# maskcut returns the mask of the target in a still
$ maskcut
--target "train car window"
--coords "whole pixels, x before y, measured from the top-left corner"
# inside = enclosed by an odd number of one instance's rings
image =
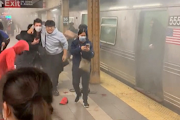
[[[116,25],[117,23],[117,19],[102,19],[102,20],[101,24],[105,24]]]
[[[105,17],[107,18],[102,18],[101,23],[100,39],[101,42],[109,44],[115,45],[116,36],[117,28],[117,18],[115,17]]]
[[[82,21],[81,22],[82,24],[86,24],[87,26],[88,23],[87,14],[82,14]]]

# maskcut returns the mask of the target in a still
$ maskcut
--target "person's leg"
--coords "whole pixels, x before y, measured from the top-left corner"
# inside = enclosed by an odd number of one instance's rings
[[[84,105],[85,107],[89,107],[88,100],[87,102],[88,98],[89,87],[90,73],[82,71],[82,84],[83,90],[82,88],[83,95],[83,99]]]
[[[53,91],[54,89],[53,93],[56,97],[57,95],[58,97],[59,93],[57,89],[57,87],[59,79],[59,74],[63,71],[62,62],[62,53],[59,54],[51,56],[51,64],[50,62],[51,66],[51,69],[52,67],[51,72],[53,87]]]
[[[75,102],[78,102],[81,96],[81,93],[79,85],[80,83],[80,72],[78,66],[77,68],[73,68],[72,72],[73,82],[73,86],[77,96],[76,97]]]
[[[57,70],[53,68],[52,70],[53,72],[52,73],[52,77],[53,91],[53,95],[55,96],[59,96],[59,93],[57,87],[58,86],[59,74],[60,74],[58,70],[57,72]]]

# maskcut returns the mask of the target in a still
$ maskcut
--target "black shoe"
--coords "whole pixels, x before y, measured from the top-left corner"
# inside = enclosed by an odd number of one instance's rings
[[[79,100],[81,96],[82,95],[77,95],[75,99],[76,104]]]
[[[84,102],[84,106],[85,108],[89,108],[89,106],[88,102]]]
[[[59,96],[59,92],[56,90],[54,91],[53,92],[54,97],[55,96]]]

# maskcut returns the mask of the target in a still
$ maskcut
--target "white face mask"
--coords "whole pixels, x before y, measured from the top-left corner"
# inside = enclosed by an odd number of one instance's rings
[[[36,29],[35,30],[38,32],[40,32],[42,29],[42,27],[38,26],[34,28]]]
[[[79,36],[79,41],[81,42],[85,42],[86,40],[86,36]]]

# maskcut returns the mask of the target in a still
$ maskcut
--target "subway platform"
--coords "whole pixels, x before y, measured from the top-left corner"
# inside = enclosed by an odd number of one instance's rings
[[[75,93],[74,92],[70,92],[69,89],[72,89],[72,77],[71,66],[73,65],[69,64],[64,70],[65,71],[61,73],[59,77],[59,82],[58,89],[60,93],[60,96],[54,98],[53,106],[54,108],[53,120],[180,120],[180,115],[172,111],[142,94],[126,85],[118,80],[105,73],[101,71],[101,84],[99,85],[90,85],[90,87],[91,91],[96,92],[98,93],[94,94],[89,94],[89,98],[88,101],[90,105],[90,107],[88,108],[84,108],[83,104],[81,99],[79,103],[74,102],[75,97]],[[60,105],[60,102],[63,97],[67,97],[68,99],[68,104],[66,105]],[[11,39],[11,41],[8,47],[10,47],[14,45],[17,41],[15,39]]]
[[[126,85],[114,78],[107,74],[103,72],[101,72],[101,84],[99,85],[90,85],[90,87],[91,91],[95,91],[98,93],[94,94],[90,94],[88,102],[89,100],[90,107],[88,108],[84,108],[82,103],[82,99],[78,104],[74,102],[75,97],[75,93],[68,91],[72,88],[71,65],[70,65],[66,67],[64,72],[60,74],[59,79],[59,84],[58,88],[60,93],[60,97],[54,97],[54,101],[53,106],[55,110],[54,120],[62,119],[63,120],[180,120],[180,115],[177,114],[165,107],[147,97]],[[67,105],[61,105],[59,104],[61,100],[63,97],[67,97],[69,101]]]

